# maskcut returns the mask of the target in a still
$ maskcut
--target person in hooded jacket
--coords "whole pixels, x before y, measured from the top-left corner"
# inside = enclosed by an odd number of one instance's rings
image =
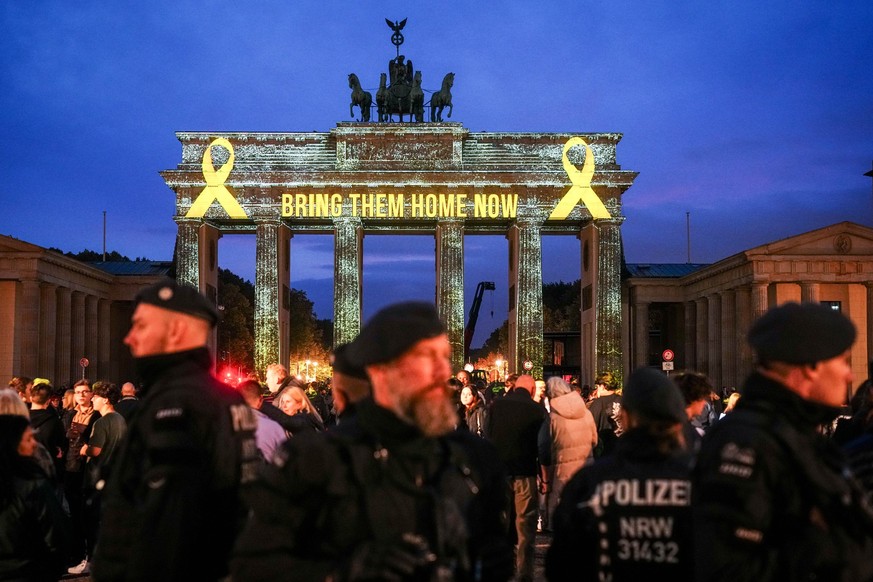
[[[574,474],[588,462],[593,461],[593,451],[598,441],[597,428],[593,417],[580,393],[576,391],[560,377],[550,377],[546,383],[550,406],[548,422],[543,424],[540,458],[546,461],[543,473],[546,477],[542,482],[542,489],[549,495],[547,504],[549,515],[546,524],[552,524],[551,516],[560,499],[564,487]]]

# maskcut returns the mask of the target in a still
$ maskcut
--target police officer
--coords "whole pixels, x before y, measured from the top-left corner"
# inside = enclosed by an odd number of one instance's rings
[[[470,434],[453,430],[458,420],[446,383],[451,373],[449,340],[433,304],[410,302],[388,306],[374,316],[344,352],[351,366],[366,370],[373,394],[356,403],[354,413],[326,432],[294,436],[283,444],[252,490],[252,517],[238,541],[232,565],[233,578],[240,581],[276,580],[276,576],[302,580],[507,580],[512,574],[512,549],[504,539],[506,499],[503,494],[505,477],[492,444]]]
[[[691,520],[691,472],[692,458],[686,447],[682,428],[687,419],[683,397],[675,384],[660,371],[641,367],[631,374],[624,387],[620,411],[623,434],[616,441],[613,451],[579,470],[566,486],[553,516],[553,540],[546,557],[546,575],[548,580],[612,580],[616,582],[655,579],[677,581],[692,581],[693,563]]]
[[[695,471],[694,505],[697,578],[702,581],[727,580],[731,582],[785,580],[870,580],[873,575],[873,522],[869,511],[852,479],[847,474],[837,447],[820,433],[819,427],[836,419],[853,378],[849,356],[856,332],[851,320],[827,306],[810,303],[787,303],[769,310],[752,325],[747,338],[756,358],[756,369],[741,390],[742,396],[733,411],[713,425],[703,439]]]
[[[135,580],[218,580],[227,576],[227,558],[246,512],[239,493],[243,484],[252,479],[259,457],[254,438],[255,416],[239,394],[211,376],[212,359],[205,344],[219,317],[216,308],[195,289],[166,280],[144,290],[138,295],[131,328],[124,341],[130,349],[142,382],[142,400],[117,457],[103,501],[103,514],[92,571],[94,581]]]

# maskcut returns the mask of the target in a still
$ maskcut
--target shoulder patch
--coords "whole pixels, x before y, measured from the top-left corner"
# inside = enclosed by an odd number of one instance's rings
[[[737,446],[737,444],[732,442],[724,445],[720,452],[720,458],[719,473],[746,479],[751,478],[756,461],[756,451],[752,448],[745,448]]]
[[[169,408],[161,409],[157,410],[155,414],[155,420],[163,420],[182,417],[184,413],[183,409],[180,407]]]

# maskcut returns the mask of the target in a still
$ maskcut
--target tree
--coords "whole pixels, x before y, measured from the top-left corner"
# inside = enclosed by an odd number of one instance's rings
[[[581,297],[581,279],[571,283],[566,283],[562,281],[553,283],[547,283],[543,285],[543,304],[544,308],[543,323],[545,331],[580,331]]]
[[[228,270],[219,269],[218,304],[223,316],[218,326],[218,354],[220,364],[248,372],[254,370],[254,310],[253,306],[254,286],[249,282],[242,279]]]
[[[543,321],[544,331],[578,331],[580,327],[581,295],[581,279],[571,283],[559,282],[543,284]],[[506,357],[508,353],[508,319],[485,340],[480,348],[471,350],[471,361],[476,362],[481,359],[487,361],[495,355],[502,355]]]

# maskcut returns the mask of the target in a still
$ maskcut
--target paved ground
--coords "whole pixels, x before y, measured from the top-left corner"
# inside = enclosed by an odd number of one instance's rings
[[[545,581],[544,570],[544,566],[545,554],[548,548],[551,538],[550,534],[543,533],[537,533],[536,543],[535,581]]]
[[[544,582],[545,578],[543,573],[544,569],[544,560],[546,551],[550,541],[550,536],[547,534],[537,534],[536,549],[535,580]],[[65,582],[91,582],[90,576],[76,576],[68,575],[61,579]]]

